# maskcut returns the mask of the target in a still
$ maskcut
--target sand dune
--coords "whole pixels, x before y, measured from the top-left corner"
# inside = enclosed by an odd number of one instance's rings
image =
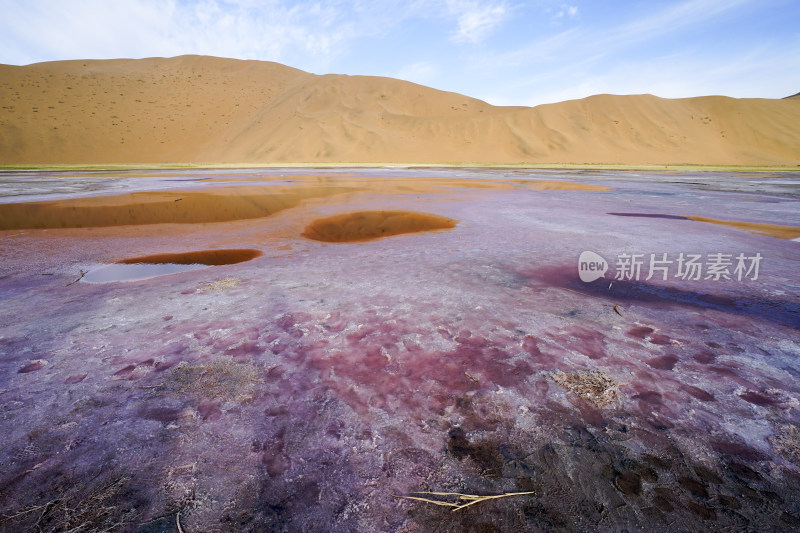
[[[390,78],[337,75],[314,75],[275,63],[192,56],[165,59],[61,61],[23,66],[0,66],[0,164],[376,162],[427,163],[681,164],[797,166],[800,162],[800,99],[738,99],[716,96],[682,99],[664,99],[649,95],[621,96],[604,95],[537,107],[496,107],[475,99]]]

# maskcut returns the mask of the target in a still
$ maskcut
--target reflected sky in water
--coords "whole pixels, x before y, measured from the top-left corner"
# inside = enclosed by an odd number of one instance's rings
[[[160,276],[210,268],[208,265],[194,264],[185,265],[172,263],[156,264],[141,264],[116,264],[102,265],[90,270],[81,280],[81,282],[90,283],[127,282],[146,280]]]

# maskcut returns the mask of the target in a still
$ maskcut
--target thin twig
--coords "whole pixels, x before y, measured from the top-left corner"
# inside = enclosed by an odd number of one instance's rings
[[[498,495],[492,495],[484,496],[447,492],[413,492],[410,494],[425,494],[433,496],[439,496],[443,497],[452,496],[458,496],[458,503],[449,502],[415,496],[403,496],[391,495],[395,497],[414,500],[441,506],[452,507],[452,511],[454,512],[484,501],[503,498],[507,497],[534,494],[534,491],[526,492],[506,493]]]
[[[67,284],[66,286],[70,286],[80,281],[88,272],[89,271],[80,270],[80,276],[75,280]]]
[[[579,291],[567,288],[563,288],[565,290],[588,297],[596,299],[603,301],[603,299],[599,297]],[[605,303],[604,305],[608,306],[613,308],[618,315],[622,316],[619,310],[619,304],[609,303]]]
[[[452,510],[455,511],[463,509],[477,503],[484,501],[503,498],[511,496],[515,496],[533,494],[533,490],[529,492],[509,493],[499,495],[480,497],[468,502]]]
[[[176,523],[178,531],[178,533],[184,533],[180,522],[180,511],[178,511],[176,515]]]
[[[0,519],[0,523],[25,515],[44,508],[45,510],[59,500],[54,500],[44,504],[31,507],[20,511],[10,515],[3,515],[2,519]]]
[[[435,505],[451,507],[457,507],[458,504],[447,502],[443,502],[429,499],[420,497],[408,496],[401,496],[392,494],[393,497],[408,499],[426,502],[426,503],[430,503]]]

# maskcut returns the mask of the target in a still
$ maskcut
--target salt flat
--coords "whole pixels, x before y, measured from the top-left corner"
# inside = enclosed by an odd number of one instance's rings
[[[172,531],[179,520],[184,531],[462,531],[795,529],[799,526],[800,424],[799,406],[800,298],[797,190],[789,173],[563,171],[482,169],[217,170],[0,174],[0,302],[0,432],[0,530],[110,528],[131,531]],[[454,221],[456,226],[332,244],[302,236],[314,222],[334,216],[377,211],[407,213],[397,224],[423,213]],[[102,267],[170,253],[169,265],[188,252],[206,267],[136,281],[89,283],[84,277]],[[399,497],[419,491],[492,495],[533,492],[477,504],[459,511]],[[587,250],[607,261],[605,277],[583,283],[578,258]],[[227,208],[225,217],[205,206],[218,201]],[[384,217],[342,218],[383,225]],[[363,238],[357,226],[339,234]],[[688,274],[690,255],[702,271]]]

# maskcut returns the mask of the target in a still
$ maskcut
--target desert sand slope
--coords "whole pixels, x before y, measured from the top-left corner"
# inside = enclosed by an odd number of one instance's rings
[[[336,75],[318,76],[275,63],[192,56],[171,58],[69,61],[36,64],[23,67],[0,65],[0,164],[366,162],[458,163],[463,162],[506,163],[779,165],[800,165],[800,100],[734,99],[719,96],[670,100],[648,95],[626,96],[601,95],[579,100],[535,107],[496,107],[475,99],[390,78]]]

